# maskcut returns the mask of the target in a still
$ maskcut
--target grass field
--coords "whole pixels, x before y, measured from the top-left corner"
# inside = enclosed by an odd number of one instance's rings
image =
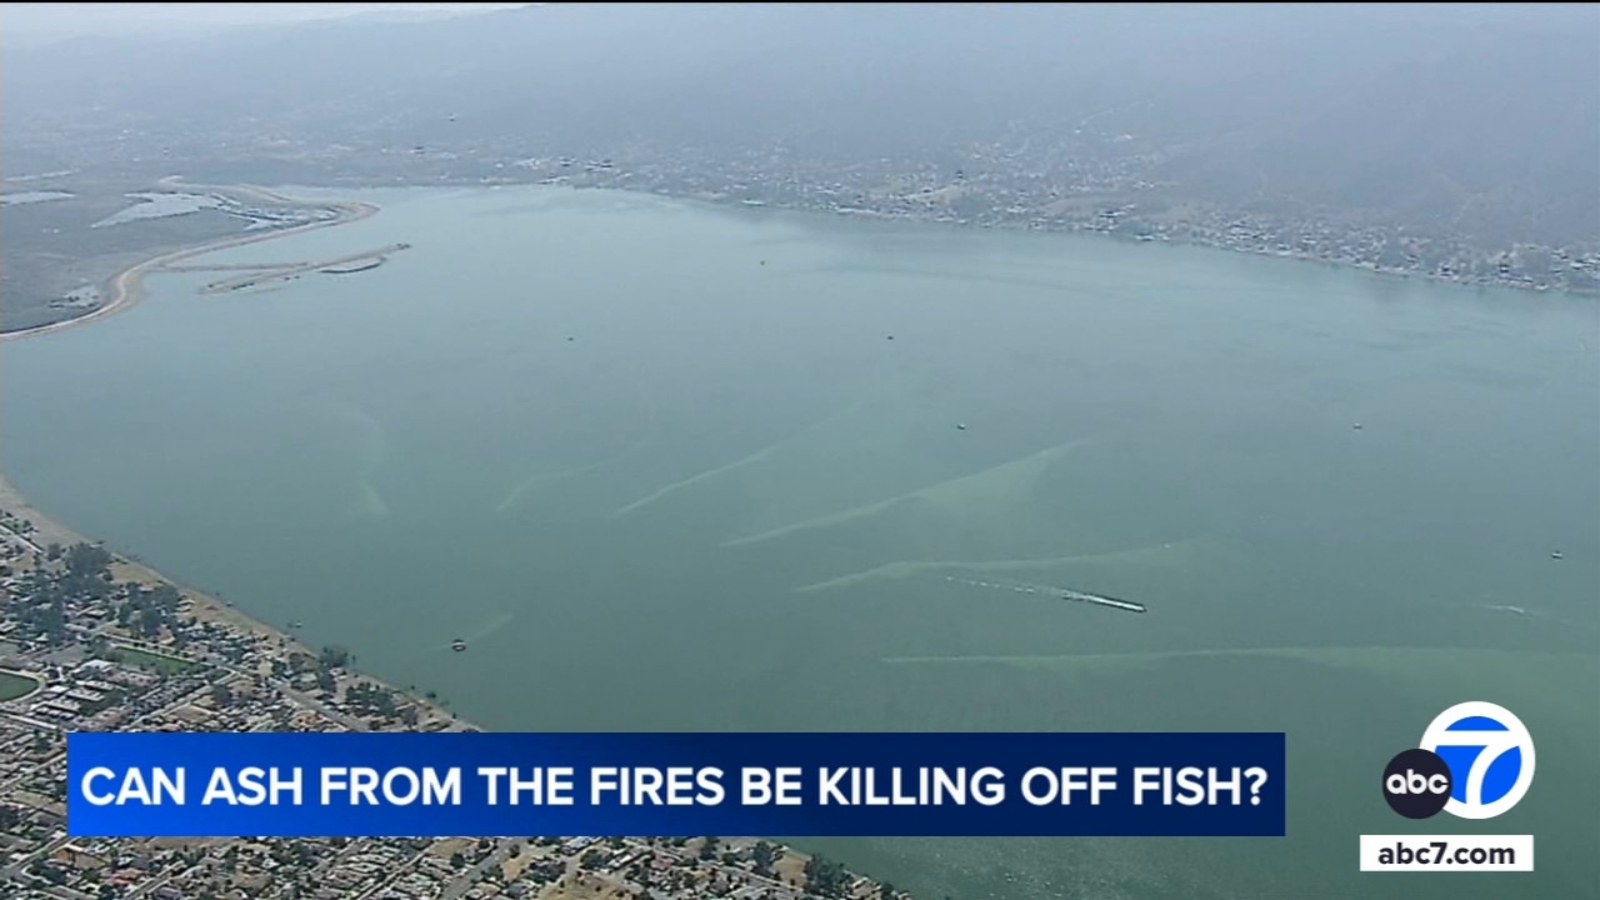
[[[27,695],[39,687],[38,682],[31,678],[4,672],[0,672],[0,702],[14,699]]]
[[[179,674],[190,672],[200,666],[196,662],[125,647],[118,647],[111,651],[111,656],[117,661],[164,674]]]

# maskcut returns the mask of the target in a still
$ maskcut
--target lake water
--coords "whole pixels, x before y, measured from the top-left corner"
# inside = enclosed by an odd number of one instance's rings
[[[639,194],[520,189],[370,191],[385,211],[370,220],[213,255],[218,263],[331,258],[403,240],[414,247],[357,276],[311,275],[272,290],[202,298],[206,274],[154,276],[145,305],[91,326],[4,347],[5,470],[42,509],[270,622],[303,621],[307,642],[351,646],[364,670],[444,697],[460,714],[493,729],[1287,730],[1290,837],[1270,840],[835,840],[802,842],[928,898],[1587,897],[1600,885],[1600,514],[1600,307],[1591,299],[1453,287],[1195,248],[708,207]],[[1377,789],[1383,766],[1449,704],[1478,698],[1503,703],[1525,720],[1538,744],[1538,777],[1523,803],[1492,823],[1399,820]],[[1535,833],[1534,875],[1360,876],[1358,834],[1408,832]],[[1147,603],[1138,617],[948,580],[946,576],[1062,585]]]

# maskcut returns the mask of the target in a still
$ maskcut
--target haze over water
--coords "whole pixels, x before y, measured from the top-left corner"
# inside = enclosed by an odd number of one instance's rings
[[[366,672],[445,697],[463,716],[496,730],[1287,730],[1290,836],[1281,840],[801,840],[922,897],[1594,897],[1600,663],[1600,310],[1586,298],[1465,289],[1193,248],[708,207],[642,195],[531,189],[371,191],[384,212],[363,222],[215,254],[215,262],[321,260],[403,240],[414,248],[361,275],[311,275],[276,289],[206,298],[194,293],[212,274],[153,276],[146,304],[105,321],[4,347],[6,473],[41,509],[273,624],[301,621],[307,643],[349,645]],[[1397,818],[1379,794],[1381,768],[1449,704],[1477,698],[1505,704],[1526,722],[1538,746],[1538,775],[1524,803],[1491,824]],[[1357,874],[1358,834],[1408,832],[1535,833],[1535,874],[1404,878]],[[951,579],[1053,584],[1147,603],[1150,615],[1134,616]]]

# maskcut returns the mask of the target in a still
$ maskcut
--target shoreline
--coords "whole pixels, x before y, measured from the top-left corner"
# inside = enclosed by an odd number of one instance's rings
[[[460,898],[487,877],[511,884],[534,862],[560,864],[562,873],[555,882],[534,882],[544,888],[521,896],[547,898],[602,896],[585,890],[622,881],[617,897],[632,896],[624,892],[631,876],[613,874],[588,882],[584,861],[577,854],[585,845],[569,848],[573,835],[479,837],[468,836],[426,838],[427,849],[413,848],[413,855],[401,864],[401,871],[417,875],[419,863],[432,853],[441,864],[446,859],[439,847],[470,847],[476,840],[480,854],[470,866],[452,859],[447,873],[432,872],[443,891],[432,896]],[[318,652],[291,635],[210,594],[161,573],[145,563],[88,538],[33,506],[0,470],[0,508],[34,526],[26,535],[5,524],[0,529],[27,546],[37,561],[52,542],[65,548],[81,541],[111,552],[110,571],[117,581],[169,585],[179,590],[185,602],[178,610],[197,621],[279,642],[279,649],[318,657]],[[645,847],[652,858],[667,859],[675,872],[687,861],[689,870],[704,866],[706,848],[716,845],[766,844],[779,853],[771,870],[751,869],[738,861],[712,862],[714,877],[726,878],[730,872],[746,884],[779,891],[784,898],[810,897],[811,862],[827,859],[816,852],[803,850],[784,839],[731,836],[680,839],[675,845],[665,836],[636,836],[620,839],[635,851]],[[398,731],[402,733],[484,732],[488,731],[415,690],[402,688],[355,666],[354,658],[336,667],[337,677],[387,690],[408,702],[419,716]],[[281,682],[272,686],[301,711],[319,715],[331,726],[343,726],[348,732],[395,733],[394,722],[366,722],[359,713],[342,708],[333,698],[321,700]],[[197,654],[135,637],[112,640],[113,649],[163,656],[211,667],[236,676],[249,676],[248,668],[207,654]],[[908,893],[883,894],[888,884],[870,875],[832,863],[836,876],[847,877],[851,892],[841,896],[860,897],[863,884],[870,886],[871,897],[912,900]],[[386,838],[352,838],[348,847],[335,852],[311,869],[313,875],[331,865],[336,872],[352,848],[370,847]],[[0,674],[34,682],[32,689],[3,701],[7,704],[25,699],[50,683],[41,672],[0,670]],[[238,845],[236,837],[174,838],[166,846],[213,848]],[[14,724],[57,732],[58,741],[66,736],[62,724],[1,712]],[[71,838],[58,834],[29,854],[36,862],[71,844]],[[159,875],[128,896],[149,896],[149,891],[188,875]],[[29,877],[0,867],[0,887]],[[363,898],[396,883],[392,877],[380,877],[377,884],[359,893]],[[549,844],[560,845],[564,853],[552,854],[539,850]],[[698,844],[698,863],[695,848],[684,846],[685,839]],[[169,839],[155,839],[146,844],[158,846]],[[492,842],[485,853],[483,841]]]
[[[422,183],[393,183],[356,180],[346,183],[303,186],[326,190],[367,190],[432,188],[483,189],[518,187],[552,187],[578,191],[612,191],[701,204],[716,210],[740,209],[823,215],[858,220],[939,226],[995,232],[1103,238],[1122,244],[1152,244],[1160,246],[1196,248],[1261,259],[1275,259],[1316,264],[1334,271],[1345,271],[1438,285],[1480,290],[1491,289],[1538,295],[1554,294],[1589,300],[1600,298],[1600,288],[1579,288],[1482,277],[1440,274],[1434,271],[1388,266],[1362,260],[1323,256],[1298,250],[1282,251],[1270,248],[1241,246],[1189,236],[1140,237],[1084,226],[1082,222],[1041,223],[1017,220],[985,221],[963,220],[946,216],[859,208],[828,208],[781,202],[748,203],[734,198],[697,191],[659,191],[640,186],[609,184],[579,184],[564,180],[555,180]]]
[[[848,208],[824,209],[781,203],[762,203],[761,208],[787,212],[822,213],[845,218],[975,228],[981,231],[1100,237],[1128,244],[1142,243],[1206,249],[1251,257],[1317,264],[1325,268],[1460,288],[1505,290],[1528,294],[1560,294],[1581,299],[1600,299],[1600,289],[1589,290],[1442,274],[1340,258],[1330,258],[1303,252],[1236,246],[1188,237],[1139,238],[1066,223],[1051,225],[1017,221],[975,222],[911,213]],[[143,278],[185,258],[366,219],[382,210],[380,206],[362,201],[330,201],[320,203],[297,199],[254,184],[217,185],[186,182],[179,174],[160,178],[155,184],[166,189],[186,189],[249,195],[270,203],[337,210],[335,218],[249,236],[227,238],[211,243],[171,251],[132,266],[113,277],[110,300],[81,315],[17,331],[0,331],[0,342],[38,336],[95,321],[133,307],[144,300]],[[706,204],[710,208],[726,209],[739,205],[730,198],[694,192],[660,192],[619,185],[574,184],[563,180],[537,180],[450,185],[406,183],[400,187],[558,187],[576,191],[611,190]],[[358,183],[346,185],[303,185],[317,190],[373,190],[397,185]]]
[[[176,588],[189,603],[188,612],[198,621],[215,623],[281,642],[286,647],[316,657],[321,649],[308,646],[293,634],[259,619],[217,596],[172,577],[98,540],[89,537],[47,515],[29,501],[0,468],[0,507],[30,522],[35,530],[27,542],[42,547],[55,542],[65,548],[77,542],[103,547],[112,554],[111,570],[119,581],[132,581],[147,586],[166,584]],[[407,698],[434,720],[458,723],[476,730],[484,730],[417,692],[395,685],[375,675],[349,665],[341,668],[349,675],[375,684]],[[151,644],[156,652],[207,664],[211,661],[180,655],[179,651]]]
[[[356,202],[321,204],[338,212],[335,218],[252,235],[231,237],[191,247],[169,251],[130,266],[113,277],[110,300],[82,315],[18,331],[0,332],[0,342],[38,336],[92,323],[133,307],[144,299],[143,277],[181,259],[365,219],[381,211],[375,204]],[[317,655],[293,635],[254,618],[213,595],[190,586],[120,552],[113,551],[113,569],[126,580],[147,584],[164,583],[178,589],[190,600],[190,611],[198,619],[214,622],[281,641],[304,652]],[[48,515],[30,502],[8,478],[0,457],[0,506],[28,520],[36,530],[39,539],[30,544],[58,543],[64,546],[79,542],[103,546],[103,542],[90,539]],[[185,184],[192,188],[225,190],[256,195],[274,202],[299,203],[291,199],[251,186],[228,187]],[[435,704],[364,673],[363,677],[404,695],[435,715],[449,715]],[[177,187],[180,179],[175,176],[157,182],[164,187]]]
[[[1358,260],[1325,257],[1296,250],[1285,251],[1238,246],[1186,236],[1137,237],[1095,228],[1077,227],[1078,223],[1041,224],[1019,221],[981,222],[910,213],[847,208],[825,209],[777,203],[764,203],[760,208],[791,212],[814,212],[854,219],[974,228],[981,231],[1103,238],[1123,244],[1152,244],[1162,246],[1198,248],[1256,258],[1285,260],[1317,264],[1335,271],[1347,271],[1463,288],[1496,289],[1536,294],[1563,294],[1573,297],[1594,299],[1600,296],[1600,288],[1590,290],[1480,278],[1449,276],[1429,271],[1385,266]],[[533,182],[541,186],[559,186],[579,190],[612,190],[652,194],[661,197],[702,202],[717,208],[730,208],[742,202],[726,197],[710,197],[695,193],[661,194],[639,188],[564,184],[560,182]]]
[[[310,647],[288,628],[277,627],[256,617],[220,597],[175,578],[101,540],[91,538],[37,508],[8,477],[0,451],[0,508],[33,526],[27,535],[2,525],[0,529],[27,546],[37,560],[52,543],[64,548],[80,543],[101,547],[111,554],[110,572],[118,582],[135,582],[145,586],[168,585],[178,590],[184,602],[178,609],[196,621],[274,641],[282,649],[318,658],[321,649]],[[366,219],[382,210],[377,204],[358,201],[303,202],[252,185],[216,186],[184,183],[178,175],[159,180],[160,186],[253,195],[270,202],[336,210],[336,217],[254,235],[237,236],[165,252],[124,269],[113,278],[110,300],[83,315],[14,332],[0,332],[0,342],[38,336],[91,323],[131,308],[144,300],[143,277],[182,259]],[[420,716],[405,731],[426,733],[456,731],[482,732],[488,730],[448,709],[446,703],[415,687],[403,688],[357,666],[354,658],[336,667],[343,676],[384,689],[408,701]],[[301,707],[318,713],[329,722],[352,731],[372,731],[374,727],[334,705],[322,703],[283,685],[278,686]],[[132,637],[115,645],[208,665],[242,675],[244,671],[223,660]],[[780,839],[768,839],[790,861],[789,883],[792,888],[797,878],[810,882],[810,872],[801,873],[801,863],[823,858]],[[783,887],[783,871],[763,875],[769,887]],[[872,876],[850,871],[851,878],[870,882],[879,892],[883,886]],[[27,697],[46,683],[35,677],[36,685]],[[9,883],[0,870],[0,884]],[[739,840],[729,836],[711,840]],[[500,860],[498,849],[490,860]]]
[[[143,583],[157,581],[172,585],[190,599],[197,617],[202,610],[208,614],[208,620],[228,623],[262,635],[287,639],[291,645],[310,651],[293,636],[253,618],[215,596],[194,588],[120,552],[108,547],[113,556],[113,571],[125,579]],[[65,547],[78,542],[104,547],[104,542],[92,539],[44,513],[30,502],[0,468],[0,507],[30,522],[35,530],[29,542],[43,547],[55,542]]]
[[[334,209],[338,214],[333,218],[252,235],[229,237],[208,243],[166,252],[129,267],[112,278],[110,296],[106,302],[81,315],[16,331],[0,331],[0,341],[20,340],[87,324],[132,308],[146,299],[143,284],[145,276],[183,259],[208,253],[263,242],[323,228],[346,224],[371,217],[382,209],[374,204],[356,201],[314,204],[299,201],[248,185],[228,187],[181,183],[183,187],[252,194],[272,202]],[[179,180],[174,175],[157,183],[164,187],[179,187]]]

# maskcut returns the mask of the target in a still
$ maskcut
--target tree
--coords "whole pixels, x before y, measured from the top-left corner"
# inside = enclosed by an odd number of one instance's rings
[[[51,601],[41,617],[41,627],[48,644],[52,646],[60,646],[66,643],[67,638],[66,629],[66,618],[64,601],[58,594]]]
[[[772,866],[776,859],[776,854],[772,845],[763,840],[756,842],[752,849],[752,859],[754,863],[756,872],[763,875],[769,874]]]
[[[820,854],[812,857],[804,867],[808,891],[826,897],[839,897],[850,879],[841,864],[827,859]]]
[[[462,869],[466,867],[466,862],[465,858],[461,852],[457,851],[450,858],[450,864],[453,869]]]
[[[154,638],[159,635],[162,625],[162,616],[159,610],[149,606],[140,612],[138,633],[147,638]]]
[[[99,577],[106,571],[113,559],[112,555],[102,547],[80,542],[71,546],[65,553],[65,565],[70,574],[87,577]]]
[[[154,607],[169,616],[175,615],[182,598],[178,590],[170,584],[160,584],[149,593],[149,598]]]
[[[326,668],[342,668],[346,666],[353,660],[349,650],[339,645],[329,645],[322,649],[319,662]]]

